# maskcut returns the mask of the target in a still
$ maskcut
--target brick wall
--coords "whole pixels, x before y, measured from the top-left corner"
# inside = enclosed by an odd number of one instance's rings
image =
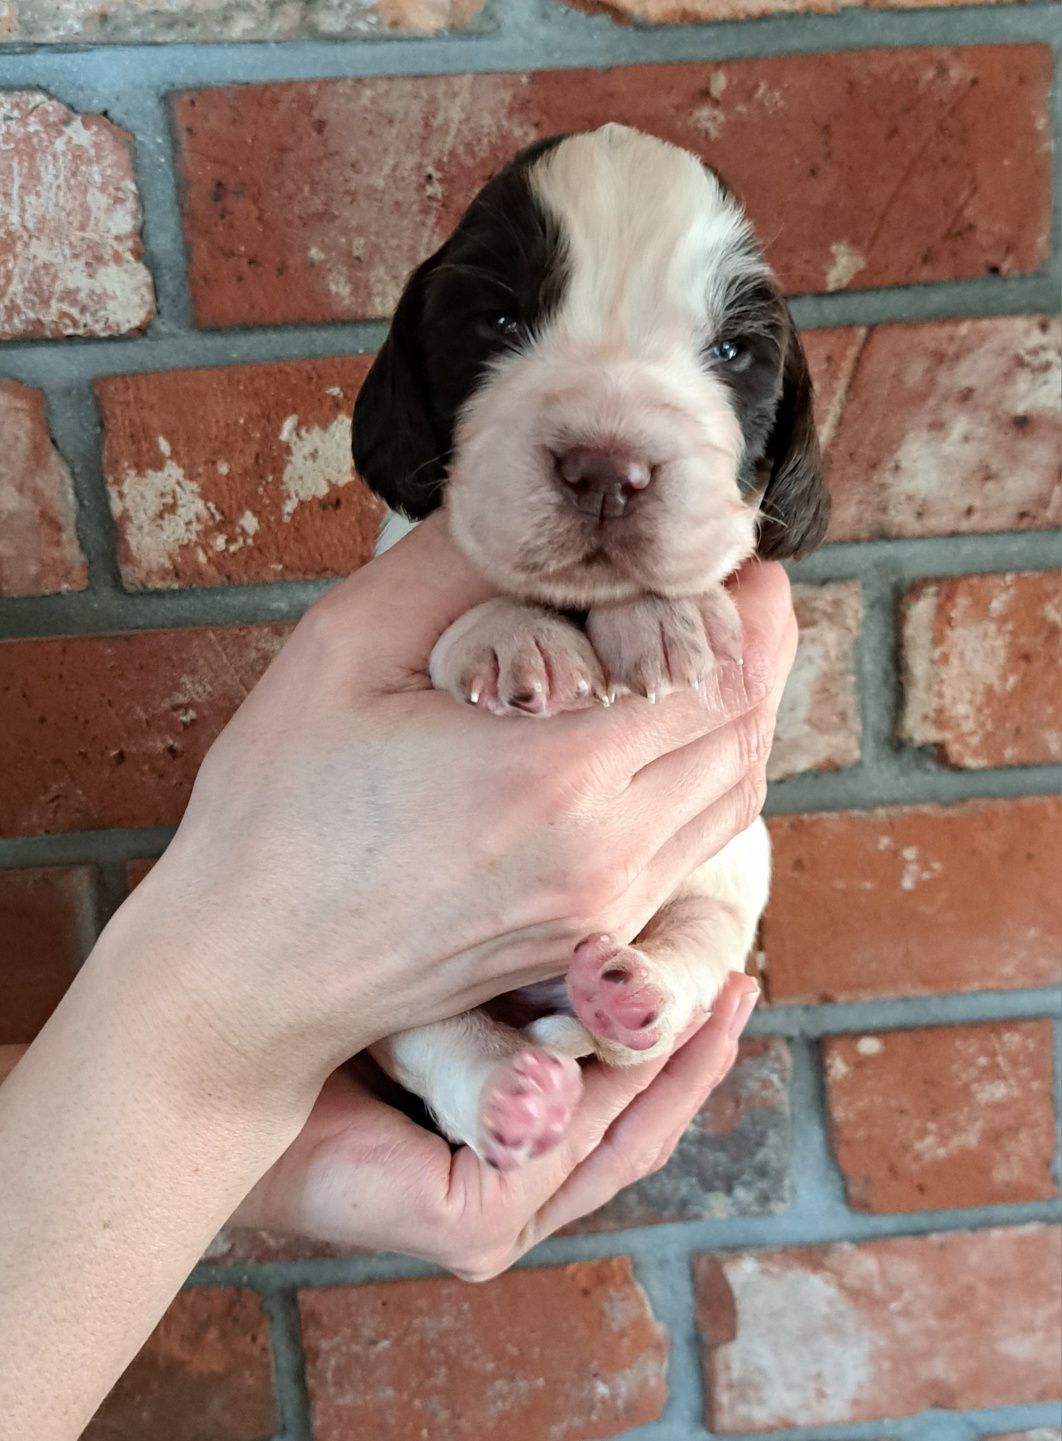
[[[1055,1062],[1062,919],[1058,880],[1059,782],[1059,253],[1050,203],[1057,8],[1039,3],[913,10],[907,0],[500,0],[0,0],[0,495],[0,1042],[29,1039],[47,1016],[106,916],[167,841],[206,746],[310,599],[369,554],[377,511],[347,466],[350,406],[404,272],[443,234],[477,182],[532,135],[614,117],[639,123],[711,156],[745,195],[808,335],[836,509],[829,545],[795,570],[804,644],[784,707],[770,799],[778,872],[759,956],[768,995],[734,1074],[690,1129],[670,1167],[491,1285],[473,1289],[401,1260],[344,1255],[266,1235],[223,1234],[87,1434],[99,1441],[417,1441],[588,1441],[624,1432],[651,1441],[789,1430],[870,1441],[1060,1440]]]

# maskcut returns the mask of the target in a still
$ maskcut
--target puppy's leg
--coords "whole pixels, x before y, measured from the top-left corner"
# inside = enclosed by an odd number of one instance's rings
[[[630,948],[608,936],[589,937],[576,948],[567,981],[577,1018],[597,1038],[597,1053],[613,1065],[630,1064],[665,1052],[690,1023],[707,1016],[729,972],[743,970],[767,895],[769,880],[769,843],[763,822],[759,820],[692,875],[675,896],[655,915]]]
[[[523,714],[546,716],[583,706],[604,695],[604,675],[590,642],[578,628],[552,610],[497,598],[472,609],[453,624],[438,641],[430,659],[429,672],[434,687],[451,692],[462,701],[481,706],[497,714]]]
[[[430,1025],[401,1032],[375,1045],[371,1053],[388,1074],[425,1102],[443,1132],[453,1141],[470,1145],[484,1160],[505,1172],[552,1148],[565,1132],[581,1088],[580,1069],[572,1056],[536,1044],[524,1033],[495,1021],[480,1009]]]

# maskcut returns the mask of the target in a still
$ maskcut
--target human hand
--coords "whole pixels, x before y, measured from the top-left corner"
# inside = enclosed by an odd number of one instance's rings
[[[610,1069],[595,1061],[584,1068],[584,1091],[569,1132],[556,1150],[515,1171],[502,1174],[483,1163],[468,1146],[457,1149],[379,1098],[355,1062],[331,1076],[298,1138],[255,1187],[233,1217],[233,1224],[287,1233],[356,1249],[396,1251],[438,1264],[467,1280],[489,1280],[554,1232],[606,1204],[619,1191],[664,1166],[690,1121],[734,1063],[739,1037],[758,999],[759,989],[751,977],[731,975],[710,1017],[668,1056],[632,1068]]]
[[[431,520],[314,606],[206,757],[179,832],[160,862],[113,920],[97,951],[129,960],[124,978],[191,1047],[202,1041],[201,1070],[237,1104],[295,1106],[301,1122],[330,1071],[388,1032],[463,1011],[500,992],[565,972],[574,944],[596,929],[630,940],[684,876],[751,822],[760,807],[775,710],[796,642],[787,581],[778,565],[749,565],[733,587],[746,635],[744,667],[723,661],[700,694],[673,695],[655,706],[636,699],[543,722],[483,715],[429,688],[426,661],[441,631],[490,592],[453,545],[442,517]]]

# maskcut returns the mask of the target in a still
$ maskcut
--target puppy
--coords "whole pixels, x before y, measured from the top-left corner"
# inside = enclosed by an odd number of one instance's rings
[[[502,594],[453,623],[430,657],[432,684],[490,712],[543,717],[630,691],[651,701],[675,688],[701,685],[719,656],[741,658],[741,624],[723,582],[748,556],[794,557],[821,541],[828,517],[806,360],[791,318],[740,205],[721,180],[692,153],[611,123],[594,132],[545,139],[522,152],[482,189],[444,245],[412,274],[354,410],[353,453],[358,473],[392,508],[415,521],[445,503],[456,543]],[[563,1135],[579,1086],[579,1055],[624,1065],[664,1052],[692,1020],[708,1013],[729,971],[743,968],[769,888],[769,845],[760,820],[688,879],[629,948],[604,935],[578,945],[564,981],[522,996],[538,1019],[518,1030],[481,1011],[394,1036],[376,1049],[385,1070],[426,1102],[445,1134],[505,1171],[548,1149]]]

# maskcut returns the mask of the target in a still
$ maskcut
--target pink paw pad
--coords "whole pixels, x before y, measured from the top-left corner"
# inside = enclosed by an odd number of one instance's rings
[[[593,1034],[634,1051],[650,1050],[660,1040],[664,1030],[663,1014],[667,1003],[667,995],[653,980],[650,971],[639,951],[619,945],[611,935],[590,937],[576,947],[568,978],[570,996],[578,1018]]]
[[[478,1152],[486,1162],[499,1171],[511,1171],[555,1146],[568,1129],[573,1109],[581,1091],[581,1073],[577,1061],[540,1048],[528,1048],[496,1066],[485,1086],[481,1102]]]

